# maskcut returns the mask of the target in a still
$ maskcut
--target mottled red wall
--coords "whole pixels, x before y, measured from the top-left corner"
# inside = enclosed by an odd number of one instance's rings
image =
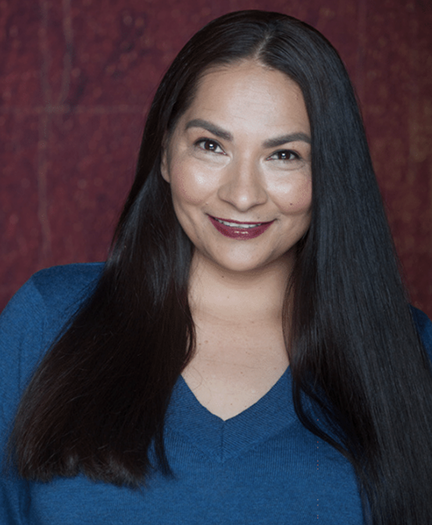
[[[0,150],[1,154],[0,197],[0,309],[18,287],[35,271],[46,266],[81,261],[104,260],[114,225],[131,181],[145,113],[159,79],[179,49],[194,32],[211,19],[229,11],[252,8],[281,11],[303,19],[323,32],[338,48],[350,71],[361,102],[373,158],[413,303],[432,315],[432,2],[427,0],[58,0],[0,0]]]

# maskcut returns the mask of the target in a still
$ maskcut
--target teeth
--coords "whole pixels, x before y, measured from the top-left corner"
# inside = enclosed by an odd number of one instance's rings
[[[260,226],[263,223],[249,224],[242,224],[229,222],[218,219],[215,219],[220,223],[230,227],[239,228],[243,228],[248,229]]]

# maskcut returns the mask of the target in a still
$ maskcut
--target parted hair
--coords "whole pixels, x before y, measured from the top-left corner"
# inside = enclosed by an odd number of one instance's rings
[[[252,59],[285,74],[298,84],[304,96],[311,129],[313,197],[310,230],[297,246],[296,261],[287,290],[283,316],[284,332],[293,380],[293,402],[301,424],[341,452],[353,465],[362,499],[365,523],[376,525],[424,525],[432,522],[432,381],[428,358],[417,334],[400,275],[392,241],[381,200],[355,95],[342,61],[330,43],[316,29],[287,15],[261,11],[244,11],[226,14],[205,26],[185,45],[161,81],[147,118],[134,181],[116,229],[112,247],[99,282],[55,342],[36,371],[22,399],[10,441],[18,471],[24,478],[48,481],[57,475],[74,476],[81,472],[93,479],[131,487],[143,486],[155,467],[171,475],[164,448],[164,420],[172,389],[195,349],[195,329],[188,302],[188,279],[193,247],[175,217],[169,186],[160,174],[162,150],[177,122],[192,101],[201,76],[211,68]]]

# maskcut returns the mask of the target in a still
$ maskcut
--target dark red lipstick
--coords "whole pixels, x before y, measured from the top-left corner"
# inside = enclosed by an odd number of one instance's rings
[[[266,231],[274,221],[259,223],[242,222],[213,217],[209,215],[209,218],[215,228],[223,235],[230,238],[240,240],[249,240],[258,237]]]

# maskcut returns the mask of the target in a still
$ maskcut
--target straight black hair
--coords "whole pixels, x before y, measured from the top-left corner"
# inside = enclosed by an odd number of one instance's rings
[[[312,27],[286,15],[260,11],[244,11],[224,15],[204,27],[183,48],[161,82],[147,118],[135,178],[117,227],[112,249],[99,284],[42,361],[22,398],[11,440],[19,473],[27,479],[50,480],[54,475],[73,476],[81,472],[94,479],[122,485],[140,486],[156,467],[170,474],[163,443],[164,418],[173,386],[193,354],[195,340],[194,325],[188,303],[188,279],[193,247],[177,221],[172,205],[170,188],[159,173],[163,144],[194,97],[201,76],[211,68],[251,59],[285,73],[301,87],[309,117],[312,137],[313,206],[310,229],[299,245],[284,310],[284,330],[293,378],[293,397],[297,415],[304,426],[339,450],[354,466],[363,503],[365,522],[377,525],[429,524],[432,514],[432,417],[432,382],[428,358],[417,335],[398,271],[398,265],[380,197],[355,96],[343,63],[330,43]],[[288,296],[295,298],[292,316],[288,316]],[[156,465],[149,460],[154,446]]]

